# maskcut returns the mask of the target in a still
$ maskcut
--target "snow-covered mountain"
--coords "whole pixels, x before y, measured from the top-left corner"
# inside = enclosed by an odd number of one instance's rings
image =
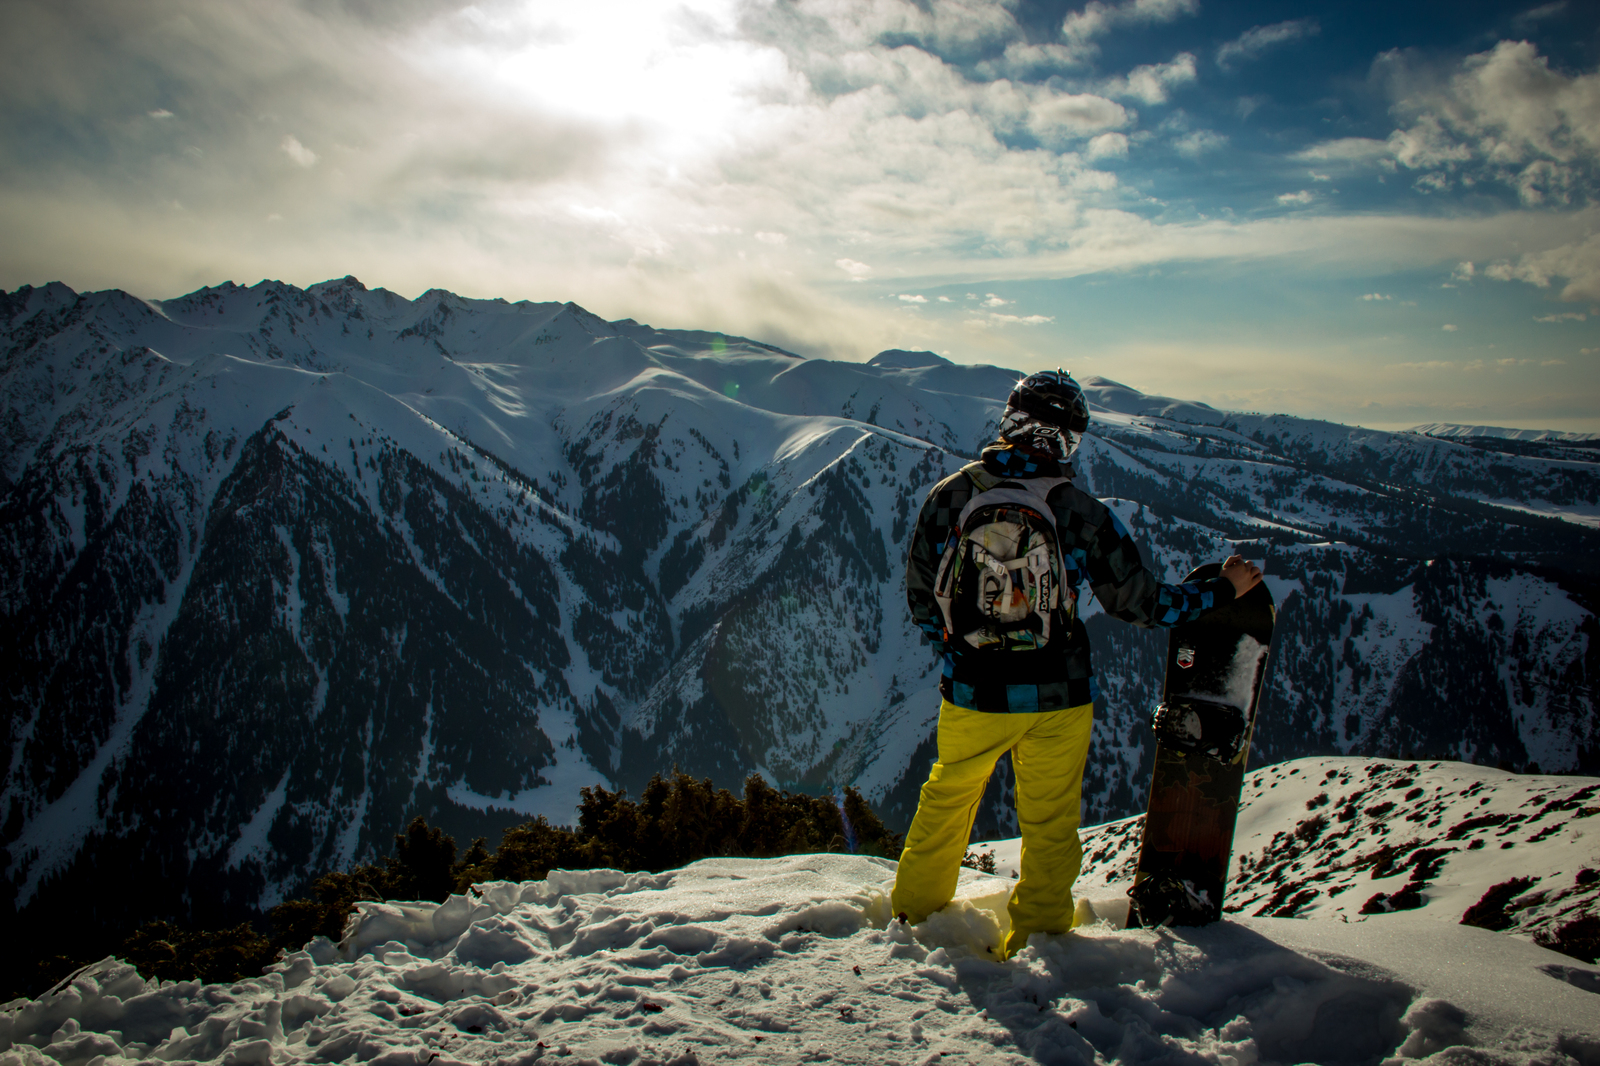
[[[955,903],[916,928],[890,921],[893,861],[840,854],[767,859],[715,858],[663,873],[553,872],[544,881],[487,883],[443,903],[362,903],[338,948],[321,937],[259,979],[228,985],[149,981],[109,958],[35,1001],[12,1003],[0,1016],[0,1066],[50,1066],[147,1061],[283,1064],[358,1061],[384,1066],[589,1062],[686,1066],[707,1062],[907,1064],[1000,1063],[1248,1066],[1258,1063],[1592,1066],[1600,1060],[1600,970],[1512,935],[1460,925],[1461,903],[1506,873],[1508,857],[1535,888],[1505,902],[1512,913],[1592,904],[1599,853],[1582,820],[1600,781],[1348,759],[1305,759],[1252,773],[1241,818],[1253,871],[1270,861],[1284,884],[1321,884],[1334,899],[1360,898],[1405,876],[1428,881],[1417,908],[1361,914],[1297,904],[1301,918],[1242,914],[1201,929],[1123,930],[1126,882],[1116,879],[1115,832],[1094,833],[1074,934],[1036,934],[1014,959],[996,962],[1012,880],[965,871]],[[1436,821],[1450,855],[1389,852]],[[1309,802],[1332,823],[1305,840]],[[1317,857],[1281,844],[1286,835],[1319,850]],[[1341,893],[1349,868],[1364,884]]]
[[[864,364],[806,359],[744,339],[601,320],[573,305],[468,300],[435,289],[412,302],[347,278],[310,287],[222,285],[163,302],[52,285],[0,295],[0,627],[8,732],[0,807],[9,906],[35,924],[86,911],[110,926],[151,912],[228,922],[299,890],[313,873],[387,852],[391,833],[418,812],[464,839],[542,813],[567,823],[582,784],[632,787],[673,765],[731,786],[752,769],[791,789],[858,785],[893,823],[907,820],[933,751],[934,661],[905,620],[901,573],[908,528],[927,489],[989,440],[1016,371],[891,350]],[[1263,562],[1281,609],[1256,751],[1266,763],[1314,753],[1443,756],[1550,771],[1600,770],[1595,601],[1600,483],[1592,453],[1524,454],[1291,418],[1223,412],[1090,378],[1097,427],[1080,452],[1079,483],[1109,501],[1170,577],[1235,549]],[[1117,624],[1089,609],[1103,693],[1085,793],[1090,823],[1140,808],[1164,637]],[[984,836],[1010,831],[1004,764],[980,821]],[[108,873],[129,887],[110,898],[99,889]]]

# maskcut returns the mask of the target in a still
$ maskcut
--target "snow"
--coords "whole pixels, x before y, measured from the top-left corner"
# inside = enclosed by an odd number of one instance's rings
[[[1477,496],[1480,502],[1507,509],[1548,518],[1553,518],[1591,528],[1600,529],[1600,505],[1584,502],[1555,503],[1547,500],[1520,500],[1483,496]]]
[[[1453,889],[1416,911],[1351,917],[1315,911],[1308,917],[1239,916],[1203,929],[1124,930],[1125,899],[1105,874],[1119,863],[1103,854],[1085,869],[1076,931],[1035,937],[1004,964],[992,952],[1005,933],[1010,878],[964,871],[956,902],[917,928],[890,919],[893,861],[845,854],[709,859],[663,874],[555,870],[543,881],[484,883],[443,903],[363,902],[338,946],[320,938],[255,979],[230,985],[146,981],[113,958],[96,964],[36,1001],[15,1001],[0,1012],[0,1066],[103,1066],[162,1061],[274,1064],[351,1061],[393,1066],[561,1063],[957,1063],[1327,1063],[1547,1066],[1600,1064],[1600,970],[1515,937],[1459,925],[1452,908],[1502,871],[1495,851],[1465,849]],[[1447,815],[1515,808],[1531,797],[1570,799],[1600,783],[1574,778],[1529,778],[1443,763],[1435,770],[1379,761],[1313,758],[1253,773],[1240,827],[1241,852],[1289,829],[1304,800],[1344,773],[1370,787],[1403,773],[1444,798]],[[1518,852],[1517,869],[1551,877],[1596,854],[1596,842],[1579,831],[1574,841]],[[1086,831],[1086,851],[1127,839],[1126,822]],[[1018,842],[999,842],[1006,866]],[[1315,874],[1310,860],[1286,875]]]
[[[1600,434],[1549,430],[1518,429],[1492,426],[1431,423],[1412,427],[1406,432],[1435,437],[1492,437],[1521,440],[1564,442],[1582,442],[1600,440]]]

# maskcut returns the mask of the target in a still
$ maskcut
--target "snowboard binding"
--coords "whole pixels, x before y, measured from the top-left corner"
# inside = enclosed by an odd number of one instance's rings
[[[1158,742],[1170,749],[1186,755],[1199,754],[1230,763],[1239,753],[1247,737],[1247,722],[1243,712],[1231,705],[1189,697],[1179,697],[1160,704],[1155,711],[1153,725]]]
[[[1136,918],[1129,926],[1152,928],[1168,925],[1194,926],[1210,924],[1220,917],[1220,901],[1212,900],[1209,890],[1195,886],[1193,881],[1167,875],[1155,875],[1140,879],[1128,892]]]

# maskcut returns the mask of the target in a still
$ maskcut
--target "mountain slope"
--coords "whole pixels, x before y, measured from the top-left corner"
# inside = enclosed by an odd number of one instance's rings
[[[309,287],[222,285],[163,302],[49,286],[0,295],[0,639],[8,729],[0,819],[9,906],[44,923],[86,905],[112,925],[151,911],[228,922],[299,890],[316,871],[386,853],[388,836],[417,813],[466,838],[539,814],[568,823],[581,785],[637,788],[672,764],[731,786],[754,770],[783,786],[825,791],[852,783],[903,826],[932,756],[935,662],[906,622],[901,575],[909,528],[928,486],[968,461],[990,436],[1016,372],[893,350],[864,365],[806,359],[742,338],[603,321],[572,304],[466,300],[437,289],[411,301],[347,278]],[[1291,418],[1227,413],[1089,378],[1096,427],[1078,454],[1080,484],[1107,499],[1166,578],[1237,549],[1264,563],[1281,611],[1255,750],[1265,762],[1312,754],[1433,755],[1557,771],[1600,769],[1594,710],[1597,465],[1582,458],[1498,452],[1415,434],[1386,434]],[[1142,806],[1164,637],[1113,622],[1088,605],[1102,691],[1085,795],[1088,822],[1124,816]],[[979,816],[982,836],[1011,829],[1004,762]],[[110,870],[141,886],[110,906],[90,887]]]

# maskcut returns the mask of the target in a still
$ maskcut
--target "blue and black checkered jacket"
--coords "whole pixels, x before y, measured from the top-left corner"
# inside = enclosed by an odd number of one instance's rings
[[[1086,629],[1076,616],[1067,637],[1036,651],[979,651],[948,643],[933,590],[939,557],[951,538],[952,527],[974,492],[971,480],[963,470],[934,485],[922,507],[911,544],[906,575],[907,594],[913,620],[939,648],[943,657],[942,696],[957,706],[989,712],[1028,712],[1053,710],[1090,704],[1097,696]],[[1162,584],[1145,568],[1140,551],[1125,526],[1104,503],[1067,483],[1051,491],[1046,501],[1053,509],[1069,588],[1087,585],[1108,615],[1144,627],[1169,627],[1196,619],[1207,610],[1234,599],[1233,585],[1224,578],[1185,584]],[[999,443],[984,450],[981,465],[992,474],[1012,478],[1061,476],[1054,461]]]

